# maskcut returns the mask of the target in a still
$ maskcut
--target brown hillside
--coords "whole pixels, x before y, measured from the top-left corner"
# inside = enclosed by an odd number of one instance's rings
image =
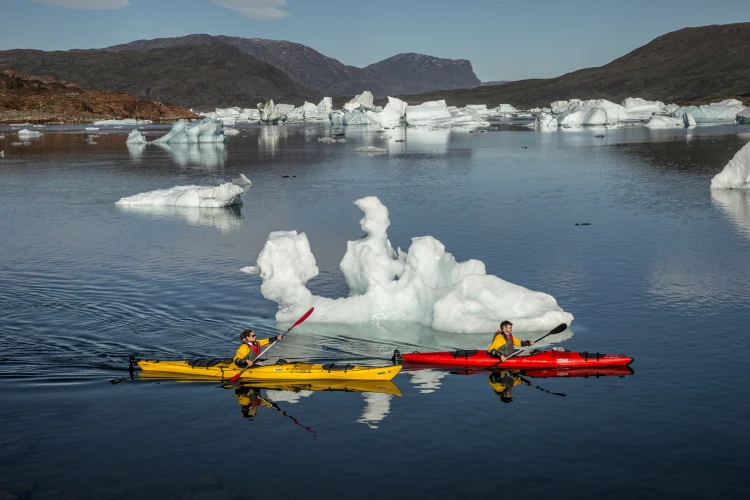
[[[0,69],[0,122],[63,122],[72,123],[108,119],[146,119],[156,121],[169,121],[181,118],[198,118],[192,112],[176,106],[155,101],[142,100],[123,93],[114,93],[83,89],[75,85],[46,77],[30,76],[13,69]]]

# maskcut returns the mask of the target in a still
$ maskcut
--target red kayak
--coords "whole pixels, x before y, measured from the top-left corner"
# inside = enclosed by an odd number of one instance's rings
[[[516,355],[504,362],[482,350],[465,350],[430,352],[417,352],[401,354],[396,350],[393,357],[394,362],[402,361],[409,364],[428,365],[438,365],[454,367],[468,367],[484,369],[512,369],[521,370],[555,368],[591,368],[621,366],[627,366],[633,362],[633,358],[625,355],[604,354],[583,352],[574,352],[553,349],[544,351],[530,351],[528,355]]]

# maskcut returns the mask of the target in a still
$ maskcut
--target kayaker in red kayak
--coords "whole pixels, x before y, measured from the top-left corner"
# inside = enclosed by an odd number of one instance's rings
[[[503,370],[499,372],[493,372],[489,377],[488,381],[493,390],[500,398],[503,403],[511,403],[513,398],[512,391],[513,387],[523,382],[518,372]]]
[[[261,348],[275,341],[281,340],[282,336],[280,335],[274,338],[269,338],[257,340],[256,334],[252,329],[247,329],[240,333],[241,346],[239,347],[234,356],[234,364],[239,367],[244,367],[253,362],[261,354]]]
[[[511,322],[506,320],[501,323],[499,330],[495,332],[493,339],[487,350],[489,355],[500,358],[502,362],[506,362],[506,357],[514,353],[514,346],[523,347],[534,345],[534,341],[522,341],[514,337],[512,333],[513,325]]]

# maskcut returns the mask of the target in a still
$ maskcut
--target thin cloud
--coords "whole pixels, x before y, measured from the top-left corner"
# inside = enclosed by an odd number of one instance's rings
[[[280,19],[288,16],[290,13],[283,9],[287,5],[287,0],[213,0],[214,4],[227,8],[240,13],[252,19],[263,20],[269,20]]]
[[[129,5],[130,4],[129,0],[29,0],[31,1],[51,6],[65,8],[89,10],[111,10],[120,9]]]

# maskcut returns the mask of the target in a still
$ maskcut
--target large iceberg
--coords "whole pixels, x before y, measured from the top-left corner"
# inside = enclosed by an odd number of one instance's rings
[[[746,108],[737,114],[736,119],[738,123],[743,124],[750,124],[750,107]]]
[[[264,123],[271,124],[276,124],[285,118],[277,111],[277,107],[272,99],[264,104],[258,103],[258,108],[260,116],[260,121]]]
[[[351,112],[359,108],[362,108],[366,110],[372,110],[376,109],[374,105],[374,99],[373,94],[369,91],[364,91],[363,93],[356,96],[351,100],[343,105],[343,109],[347,112]]]
[[[716,175],[711,181],[711,189],[750,189],[750,142],[740,149],[719,174]]]
[[[558,101],[551,104],[554,113],[556,109],[562,110],[558,120],[560,126],[572,128],[581,126],[615,124],[622,121],[629,119],[628,113],[623,106],[616,104],[604,99],[597,99],[582,101],[575,99],[565,103],[565,101]]]
[[[382,126],[399,126],[404,120],[407,104],[405,101],[392,97],[388,96],[388,103],[381,112],[369,110],[366,113],[369,123]]]
[[[223,143],[225,139],[222,122],[211,118],[205,118],[188,123],[185,119],[178,120],[167,134],[153,141],[156,144],[191,143]]]
[[[554,131],[558,130],[558,123],[557,119],[554,115],[544,112],[540,112],[536,117],[534,121],[530,124],[530,128],[540,131]]]
[[[260,110],[251,108],[229,107],[231,108],[218,108],[213,112],[199,113],[199,116],[220,120],[227,125],[232,125],[240,123],[256,123],[260,121]]]
[[[734,123],[738,114],[746,109],[740,100],[733,99],[728,99],[723,101],[706,105],[680,107],[673,112],[673,116],[679,117],[686,112],[691,114],[697,123]]]
[[[306,235],[295,231],[280,231],[271,233],[254,266],[245,267],[242,271],[260,275],[262,282],[261,291],[264,297],[279,304],[278,321],[295,320],[313,305],[316,311],[307,322],[352,324],[378,322],[399,322],[418,323],[440,331],[477,333],[494,331],[502,320],[511,320],[518,331],[538,331],[550,329],[561,323],[570,323],[574,317],[560,308],[553,297],[545,293],[535,292],[487,274],[483,262],[474,260],[458,263],[438,240],[430,236],[416,237],[406,253],[392,248],[387,233],[390,223],[388,210],[377,197],[371,196],[354,201],[365,214],[359,224],[366,235],[355,241],[349,241],[340,267],[350,291],[348,297],[334,299],[313,295],[305,284],[319,272]]]
[[[176,186],[172,188],[156,190],[122,198],[115,205],[171,206],[217,208],[243,204],[240,195],[244,192],[244,188],[232,183],[224,183],[216,187],[208,186]]]
[[[448,109],[452,119],[451,123],[455,126],[468,126],[472,127],[489,126],[491,122],[480,116],[476,110],[470,107],[458,108],[451,105]]]
[[[635,98],[631,97],[625,99],[622,104],[630,119],[646,120],[650,119],[653,114],[668,114],[667,106],[662,101],[650,101],[640,98]]]
[[[417,105],[410,105],[406,107],[405,114],[405,119],[408,125],[413,126],[427,126],[438,127],[445,126],[450,127],[452,123],[453,118],[444,99],[438,101],[430,101]]]

